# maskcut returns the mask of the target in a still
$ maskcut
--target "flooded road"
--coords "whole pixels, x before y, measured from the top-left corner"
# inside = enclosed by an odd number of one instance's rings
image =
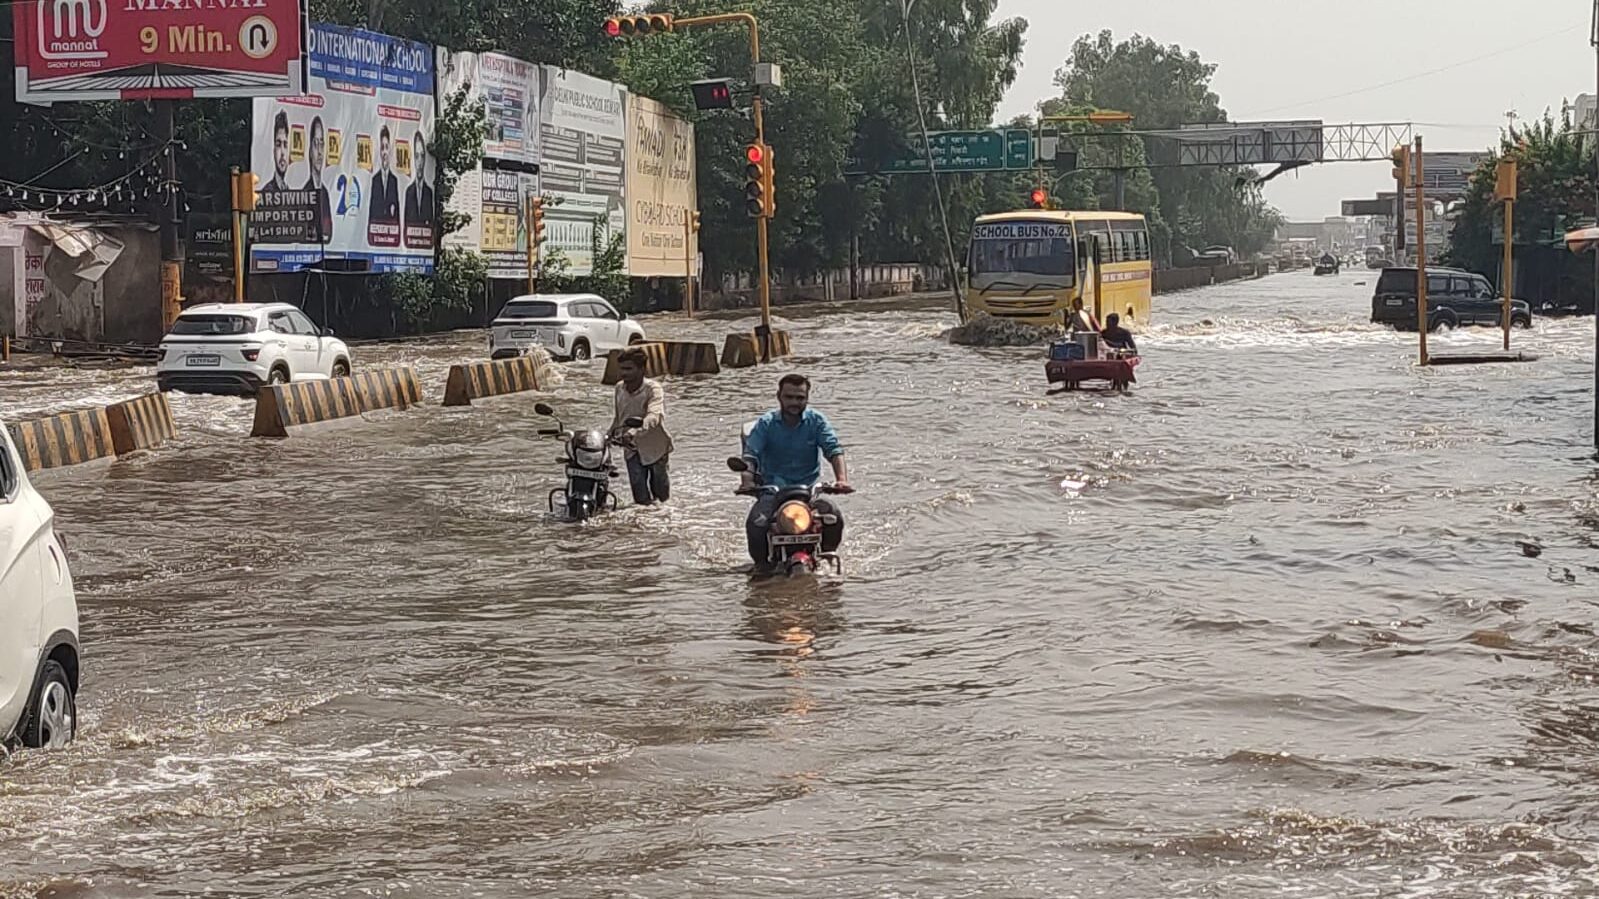
[[[531,896],[1270,897],[1594,895],[1599,885],[1599,470],[1591,451],[1592,320],[1542,321],[1517,341],[1544,358],[1531,365],[1415,370],[1413,338],[1370,326],[1367,272],[1327,278],[1295,273],[1159,298],[1134,393],[1046,396],[1040,350],[971,350],[939,339],[954,317],[940,309],[882,306],[825,315],[782,311],[799,356],[775,366],[668,384],[674,503],[570,527],[545,514],[558,447],[536,438],[531,397],[374,415],[366,424],[273,442],[248,439],[249,403],[176,396],[177,446],[107,468],[40,479],[72,551],[84,625],[83,728],[71,750],[0,760],[0,895],[129,896]],[[852,459],[845,583],[827,588],[750,584],[743,576],[742,501],[721,462],[787,370],[809,374]],[[0,381],[0,416],[123,398],[154,383],[149,369],[29,373]],[[446,365],[482,354],[478,334],[357,350],[357,364],[412,362],[436,403]],[[598,368],[570,368],[551,401],[575,424],[609,420]],[[742,321],[648,323],[655,335],[719,335]],[[1433,349],[1498,347],[1495,333],[1472,329],[1437,339]]]

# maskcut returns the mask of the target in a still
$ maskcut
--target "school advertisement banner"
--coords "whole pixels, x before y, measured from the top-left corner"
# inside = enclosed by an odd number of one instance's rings
[[[252,163],[260,191],[250,225],[252,271],[292,271],[327,259],[365,261],[372,272],[431,271],[438,212],[434,188],[437,169],[427,146],[435,122],[435,67],[432,47],[359,29],[319,24],[309,29],[309,69],[305,96],[259,98],[254,102]]]
[[[625,193],[627,200],[627,261],[629,274],[635,277],[688,277],[697,248],[688,225],[692,211],[697,208],[693,125],[673,114],[665,105],[649,98],[631,94],[627,96],[627,140]]]
[[[595,242],[603,249],[614,236],[625,232],[627,215],[623,197],[626,143],[625,92],[619,85],[573,71],[544,66],[541,117],[541,194],[558,202],[546,208],[546,250],[559,250],[569,264],[569,273],[580,275],[592,274]]]
[[[443,238],[446,246],[471,250],[485,255],[491,278],[524,280],[527,276],[525,212],[528,198],[537,194],[540,135],[540,66],[495,53],[452,53],[440,47],[438,58],[441,106],[463,88],[484,107],[486,131],[482,165],[458,179],[447,207],[470,218],[468,226]]]

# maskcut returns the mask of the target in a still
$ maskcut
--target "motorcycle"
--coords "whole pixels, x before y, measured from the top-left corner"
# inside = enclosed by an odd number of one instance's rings
[[[768,564],[774,573],[782,573],[789,577],[805,574],[814,575],[826,564],[835,575],[842,575],[842,562],[837,553],[822,551],[822,526],[838,523],[836,517],[818,511],[814,503],[820,495],[840,493],[833,485],[818,484],[783,487],[759,484],[751,488],[739,488],[735,494],[756,497],[776,493],[774,512],[767,524]],[[737,473],[753,472],[748,461],[740,457],[729,457],[727,467]]]
[[[536,414],[556,419],[556,427],[538,430],[540,436],[559,437],[565,441],[565,455],[557,460],[565,465],[566,487],[552,489],[547,499],[552,513],[558,510],[557,495],[561,497],[558,507],[563,507],[569,521],[583,521],[608,508],[615,512],[617,500],[610,483],[620,473],[611,460],[611,447],[623,445],[616,437],[606,435],[598,429],[568,432],[550,405],[541,402],[535,405]],[[631,428],[642,427],[643,421],[635,418],[624,421],[624,426]]]

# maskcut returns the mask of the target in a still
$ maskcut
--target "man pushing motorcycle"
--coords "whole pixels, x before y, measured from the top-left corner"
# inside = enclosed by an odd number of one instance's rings
[[[829,493],[852,494],[844,457],[844,450],[833,427],[822,413],[807,407],[811,383],[804,375],[788,374],[779,381],[777,396],[779,408],[758,418],[744,441],[742,457],[748,468],[741,473],[741,490],[750,491],[761,487],[778,489],[762,489],[746,520],[747,547],[758,571],[769,568],[768,530],[783,488],[809,487],[821,481],[820,458],[827,458],[835,477]],[[832,554],[842,542],[844,519],[836,504],[819,495],[810,502],[821,521],[821,551]]]

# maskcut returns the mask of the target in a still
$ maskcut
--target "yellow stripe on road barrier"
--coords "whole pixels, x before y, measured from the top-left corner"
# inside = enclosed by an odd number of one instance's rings
[[[551,381],[551,361],[547,352],[539,348],[533,348],[524,355],[510,359],[451,366],[447,377],[444,406],[468,406],[475,399],[544,389]]]
[[[659,342],[648,342],[633,345],[627,348],[643,350],[646,356],[645,376],[655,378],[664,377],[672,373],[669,366],[666,346]],[[602,379],[603,385],[613,385],[620,381],[618,362],[622,350],[613,350],[608,353],[606,366]]]
[[[153,449],[176,437],[176,427],[166,393],[157,392],[109,406],[105,410],[116,455],[121,456],[135,451]]]
[[[761,361],[761,340],[753,333],[735,333],[728,335],[724,344],[721,361],[722,367],[737,368],[753,366]],[[790,338],[786,331],[772,330],[770,338],[771,354],[773,359],[790,355],[792,351]]]
[[[702,374],[716,374],[720,372],[716,344],[707,342],[669,341],[658,341],[657,343],[665,348],[667,372],[672,376],[688,376]]]
[[[319,381],[303,381],[263,387],[258,393],[252,437],[287,437],[291,429],[354,417],[370,411],[387,408],[404,409],[421,403],[421,393],[415,370],[408,366],[358,371],[349,377]]]
[[[101,408],[63,413],[47,417],[16,422],[8,426],[27,472],[66,467],[113,457],[116,451],[106,410]]]

